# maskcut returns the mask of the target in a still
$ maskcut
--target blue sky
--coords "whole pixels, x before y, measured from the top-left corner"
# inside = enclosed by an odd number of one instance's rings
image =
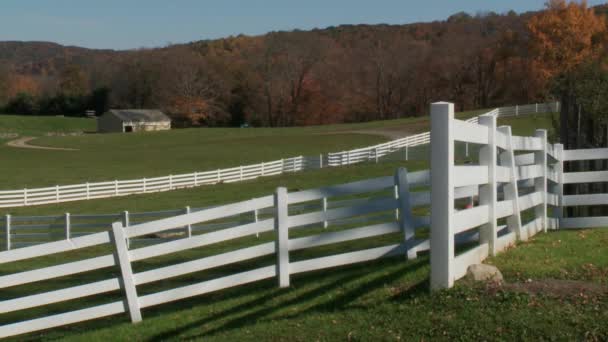
[[[472,13],[480,11],[495,11],[501,13],[512,9],[518,12],[541,9],[546,0],[426,0],[422,1],[414,0],[251,0],[102,0],[1,0],[0,15],[0,40],[53,41],[62,44],[98,48],[129,49],[143,47],[154,47],[196,40],[218,38],[242,33],[252,35],[262,34],[274,30],[283,30],[321,28],[334,25],[365,23],[369,24],[382,23],[398,24],[445,19],[451,14],[461,11]],[[606,1],[590,0],[589,5],[599,4]]]

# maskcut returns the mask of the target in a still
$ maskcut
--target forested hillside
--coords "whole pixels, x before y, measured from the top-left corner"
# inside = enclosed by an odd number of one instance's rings
[[[340,26],[308,31],[274,32],[261,36],[239,36],[209,41],[201,41],[161,48],[125,51],[95,50],[38,42],[0,42],[0,104],[6,112],[15,114],[82,115],[87,108],[101,112],[109,107],[160,108],[172,115],[176,123],[186,125],[239,125],[245,122],[258,126],[285,126],[335,123],[397,118],[424,114],[430,101],[453,100],[461,110],[546,100],[550,86],[535,63],[530,43],[528,23],[534,13],[520,14],[512,12],[504,14],[486,13],[473,16],[463,13],[456,14],[444,21],[403,25],[368,25]]]

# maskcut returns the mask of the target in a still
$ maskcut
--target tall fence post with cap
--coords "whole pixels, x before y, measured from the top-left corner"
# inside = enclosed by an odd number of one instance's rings
[[[454,201],[454,139],[453,132],[454,104],[443,102],[431,104],[431,230],[430,244],[431,250],[430,256],[431,262],[431,277],[430,281],[431,289],[449,288],[453,286],[455,273],[454,260],[454,227],[453,223]]]
[[[277,274],[279,287],[284,288],[290,286],[289,260],[288,213],[288,196],[287,189],[283,187],[278,187],[274,195],[275,218],[274,222],[276,238],[275,239],[275,246],[277,259],[276,264],[276,272]]]

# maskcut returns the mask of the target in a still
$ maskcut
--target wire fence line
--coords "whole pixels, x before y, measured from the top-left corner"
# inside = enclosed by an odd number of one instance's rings
[[[27,206],[114,197],[155,192],[161,192],[213,184],[238,182],[263,177],[323,168],[350,165],[363,162],[377,162],[402,150],[404,160],[409,160],[409,148],[429,144],[430,140],[430,131],[372,146],[346,151],[309,156],[301,156],[273,161],[224,169],[219,169],[210,171],[130,180],[118,180],[102,182],[89,182],[81,184],[46,187],[42,188],[0,191],[0,208]],[[559,102],[547,103],[498,108],[486,114],[492,114],[499,117],[506,117],[559,111]],[[476,123],[478,119],[474,117],[466,121]],[[466,151],[468,156],[468,144]]]

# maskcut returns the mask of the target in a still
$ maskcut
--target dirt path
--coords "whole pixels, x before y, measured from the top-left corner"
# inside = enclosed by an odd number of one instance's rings
[[[69,151],[76,151],[79,149],[64,148],[50,147],[31,145],[27,143],[37,138],[33,137],[22,137],[8,142],[7,141],[6,145],[11,147],[20,148],[38,149],[45,150]]]

